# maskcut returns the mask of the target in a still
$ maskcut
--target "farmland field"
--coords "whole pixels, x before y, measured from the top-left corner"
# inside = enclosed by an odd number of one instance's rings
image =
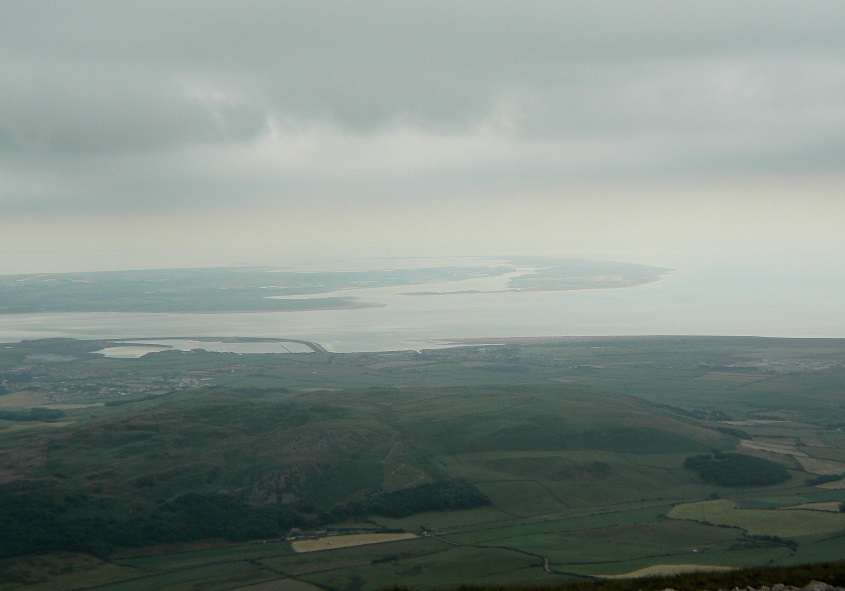
[[[845,514],[805,510],[780,511],[757,509],[743,509],[737,506],[736,502],[729,500],[712,500],[680,505],[668,512],[667,517],[739,527],[751,534],[781,536],[786,537],[845,531]]]
[[[409,533],[373,533],[371,534],[360,534],[340,535],[323,537],[316,539],[292,541],[291,546],[297,553],[322,551],[348,547],[384,543],[415,538],[415,534]]]

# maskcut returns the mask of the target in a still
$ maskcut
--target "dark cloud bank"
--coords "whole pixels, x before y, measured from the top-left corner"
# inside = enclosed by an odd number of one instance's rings
[[[13,213],[183,206],[307,197],[345,189],[352,196],[392,190],[399,199],[406,184],[432,191],[478,184],[484,179],[552,185],[582,180],[746,173],[841,173],[845,159],[845,6],[842,2],[710,1],[693,2],[404,3],[394,2],[3,2],[0,17],[0,208]],[[407,154],[397,172],[371,161],[392,162],[398,152]],[[449,157],[434,160],[425,154],[439,151]]]

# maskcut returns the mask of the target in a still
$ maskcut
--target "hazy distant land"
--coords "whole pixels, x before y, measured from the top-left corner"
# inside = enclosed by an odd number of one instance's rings
[[[0,314],[15,314],[53,312],[209,312],[296,311],[362,308],[383,305],[376,301],[364,301],[342,292],[360,289],[411,286],[454,285],[455,289],[434,289],[411,292],[407,295],[429,295],[478,293],[478,289],[462,289],[463,282],[483,278],[502,278],[502,288],[494,291],[519,291],[623,288],[658,281],[669,270],[660,267],[603,261],[516,258],[493,263],[478,258],[466,266],[378,269],[363,271],[305,271],[264,267],[180,269],[0,276]]]

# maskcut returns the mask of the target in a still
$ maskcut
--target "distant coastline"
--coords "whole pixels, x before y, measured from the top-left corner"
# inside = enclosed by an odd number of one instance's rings
[[[12,275],[0,276],[0,314],[116,312],[131,313],[225,313],[293,311],[354,310],[385,306],[382,302],[355,297],[372,290],[425,286],[429,288],[406,292],[401,295],[459,295],[535,291],[570,291],[586,289],[618,289],[659,281],[669,269],[646,265],[608,261],[514,257],[493,266],[488,260],[476,259],[474,265],[394,268],[363,271],[301,271],[263,267],[248,267],[150,270],[83,273]]]

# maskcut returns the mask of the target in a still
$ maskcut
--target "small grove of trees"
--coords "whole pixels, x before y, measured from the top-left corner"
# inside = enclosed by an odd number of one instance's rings
[[[780,464],[769,460],[741,454],[723,453],[717,453],[712,455],[708,454],[693,456],[686,459],[684,463],[685,467],[696,471],[703,480],[722,486],[738,487],[743,486],[765,486],[777,484],[785,481],[790,478],[788,470]]]
[[[845,475],[841,474],[824,474],[813,478],[806,479],[805,483],[808,485],[813,486],[831,482],[842,480]]]

